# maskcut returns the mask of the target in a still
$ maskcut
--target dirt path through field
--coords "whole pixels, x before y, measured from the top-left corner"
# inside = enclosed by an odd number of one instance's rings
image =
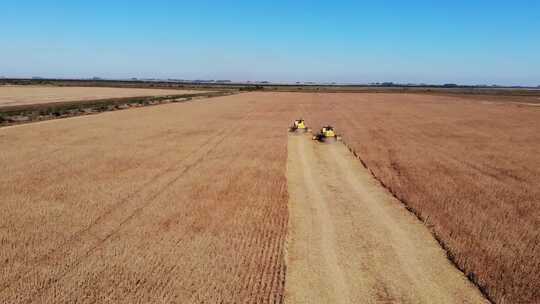
[[[289,208],[290,212],[287,261],[286,303],[481,303],[486,302],[480,293],[447,259],[443,251],[425,226],[421,223],[384,189],[371,176],[341,143],[317,143],[302,135],[290,135],[288,143],[288,169]]]

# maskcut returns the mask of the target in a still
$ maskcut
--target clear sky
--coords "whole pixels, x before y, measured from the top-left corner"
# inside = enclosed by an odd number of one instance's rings
[[[293,81],[377,82],[385,81],[404,82],[527,85],[540,85],[540,0],[446,1],[266,1],[68,0],[1,0],[0,5],[0,76],[26,77],[31,76],[56,77],[167,78]]]

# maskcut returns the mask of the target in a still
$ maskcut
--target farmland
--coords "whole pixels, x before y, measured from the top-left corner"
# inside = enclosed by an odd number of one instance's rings
[[[494,103],[489,97],[445,96],[421,94],[289,93],[248,93],[181,104],[168,104],[12,127],[0,128],[0,194],[0,301],[8,303],[98,302],[103,303],[166,302],[189,303],[283,303],[288,271],[286,263],[286,241],[289,225],[287,170],[288,141],[286,127],[294,118],[304,117],[312,128],[332,123],[371,172],[431,229],[458,267],[496,303],[532,302],[539,297],[540,191],[537,186],[540,182],[540,107],[506,103],[499,96]]]
[[[186,90],[147,89],[129,88],[83,87],[27,86],[0,86],[0,107],[28,105],[42,103],[54,103],[72,101],[83,101],[105,99],[132,97],[173,95],[188,94],[202,91]]]
[[[3,126],[79,116],[146,106],[190,101],[196,99],[230,95],[236,93],[231,90],[208,91],[198,90],[170,90],[125,88],[79,87],[28,86],[0,86],[0,127]]]
[[[298,98],[299,112],[316,126],[326,123],[335,124],[347,142],[360,156],[368,167],[399,199],[403,201],[428,224],[448,250],[452,258],[465,273],[482,287],[487,294],[498,303],[533,303],[539,298],[540,266],[540,187],[540,108],[533,106],[505,103],[498,97],[487,96],[471,98],[404,94],[340,94],[329,96],[318,94]]]
[[[378,183],[345,146],[336,142],[320,143],[311,140],[308,134],[289,135],[287,176],[289,197],[289,218],[287,255],[287,271],[285,293],[285,303],[420,303],[473,304],[488,303],[477,288],[470,283],[465,276],[452,265],[427,228]]]
[[[285,167],[287,139],[283,135],[284,107],[258,101],[256,96],[245,95],[183,104],[170,104],[0,129],[0,162],[2,169],[0,180],[1,205],[0,298],[3,303],[47,303],[70,302],[90,303],[181,302],[206,303],[248,301],[260,303],[281,302],[284,278],[283,250],[287,219]]]

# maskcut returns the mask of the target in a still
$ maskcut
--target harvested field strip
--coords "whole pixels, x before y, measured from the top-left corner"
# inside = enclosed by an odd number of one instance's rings
[[[0,207],[9,228],[0,231],[3,248],[0,259],[9,261],[0,273],[0,299],[12,303],[36,302],[49,303],[76,299],[81,302],[234,302],[281,303],[285,273],[283,255],[287,218],[285,175],[286,141],[282,136],[283,107],[242,95],[203,103],[174,104],[59,121],[54,123],[22,126],[0,130],[0,140],[17,143],[18,150],[5,150],[0,160],[9,174],[1,177],[0,190],[6,195]],[[62,134],[45,150],[51,157],[43,157],[33,146],[40,143],[27,138],[37,135],[47,138],[48,133]],[[41,161],[26,165],[18,160],[30,159],[38,155]],[[44,186],[54,179],[55,187]],[[72,144],[84,137],[86,143]],[[243,130],[234,136],[232,130]],[[207,111],[208,103],[214,111]]]
[[[288,180],[289,186],[290,232],[288,244],[287,263],[286,303],[377,303],[381,302],[418,303],[486,303],[478,289],[446,259],[445,252],[441,249],[428,230],[379,184],[340,142],[321,144],[310,140],[308,135],[290,135],[289,140]]]
[[[34,104],[5,107],[0,107],[0,127],[20,124],[25,123],[78,116],[95,114],[104,112],[122,110],[131,108],[171,103],[186,102],[196,99],[225,96],[233,94],[235,92],[227,91],[221,91],[219,92],[211,92],[195,93],[176,95],[140,97],[130,97],[114,99],[109,99],[78,101],[63,102],[40,104]]]
[[[16,106],[45,103],[67,102],[72,101],[83,101],[104,99],[150,96],[158,96],[188,94],[201,93],[204,91],[184,90],[145,89],[129,88],[70,87],[48,86],[21,86],[5,85],[0,87],[0,107],[9,106]]]

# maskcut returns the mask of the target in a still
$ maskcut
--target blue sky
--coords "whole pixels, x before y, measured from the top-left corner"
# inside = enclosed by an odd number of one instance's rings
[[[540,1],[266,1],[139,1],[116,0],[71,1],[33,0],[20,1],[4,0],[0,2],[0,76],[87,77],[96,76],[114,78],[136,77],[289,81],[375,82],[385,81],[404,82],[528,85],[540,85]]]

